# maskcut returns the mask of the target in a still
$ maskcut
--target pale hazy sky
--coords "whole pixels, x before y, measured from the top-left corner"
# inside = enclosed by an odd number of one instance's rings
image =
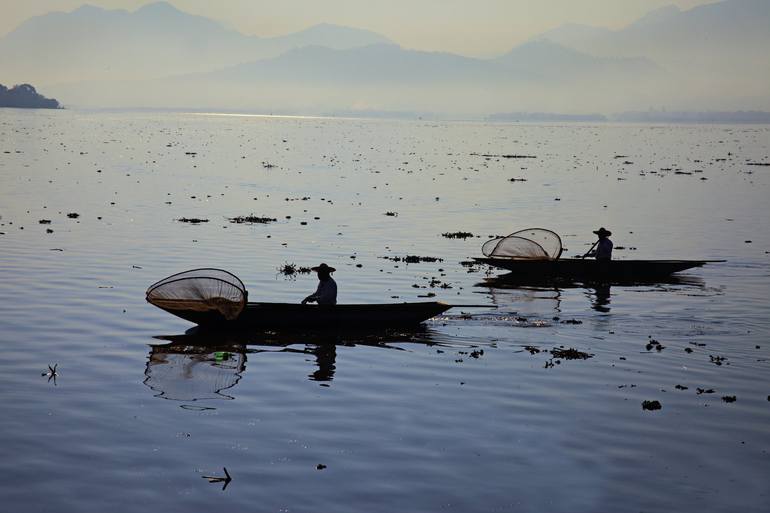
[[[314,24],[324,22],[363,28],[384,34],[405,47],[426,50],[441,50],[476,56],[486,56],[506,51],[534,35],[567,22],[619,28],[656,8],[672,4],[685,9],[717,0],[388,0],[170,0],[178,9],[218,20],[246,34],[265,36],[279,35],[302,29]],[[53,11],[70,11],[85,3],[107,8],[119,8],[133,10],[152,1],[146,0],[0,0],[0,35],[4,35],[29,17]]]

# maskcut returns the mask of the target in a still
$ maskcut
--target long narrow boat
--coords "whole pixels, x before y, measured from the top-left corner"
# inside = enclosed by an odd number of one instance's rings
[[[428,319],[444,312],[453,306],[440,302],[425,302],[374,304],[306,305],[291,303],[248,302],[238,316],[228,320],[220,311],[196,307],[188,301],[188,308],[166,307],[156,300],[155,305],[172,314],[201,326],[208,327],[256,328],[261,329],[289,328],[306,330],[323,329],[334,329],[415,326]]]
[[[233,274],[221,269],[201,268],[174,274],[155,283],[146,290],[146,301],[174,315],[204,327],[210,326],[239,328],[308,330],[325,329],[345,330],[352,328],[370,328],[414,326],[449,309],[453,306],[439,302],[415,302],[409,303],[314,305],[291,303],[246,302],[248,294],[242,281]]]
[[[597,281],[643,282],[663,278],[684,270],[705,265],[706,263],[723,262],[723,260],[622,260],[598,261],[591,259],[579,259],[535,260],[504,258],[473,258],[477,262],[511,271],[512,275],[524,279],[555,279]]]
[[[503,237],[495,237],[484,243],[482,247],[483,258],[473,258],[476,262],[504,269],[512,272],[506,277],[521,282],[551,280],[597,282],[609,283],[618,282],[627,283],[648,282],[666,278],[675,273],[712,262],[723,262],[723,260],[614,260],[602,261],[581,258],[561,259],[562,249],[561,237],[551,230],[540,228],[527,228]]]

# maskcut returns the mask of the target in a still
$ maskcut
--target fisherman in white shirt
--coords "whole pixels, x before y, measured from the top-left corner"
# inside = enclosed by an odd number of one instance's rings
[[[337,270],[323,263],[318,266],[310,269],[318,273],[319,284],[316,291],[302,300],[302,305],[311,302],[315,302],[321,305],[335,305],[337,296],[337,286],[335,281],[331,277],[331,273]]]

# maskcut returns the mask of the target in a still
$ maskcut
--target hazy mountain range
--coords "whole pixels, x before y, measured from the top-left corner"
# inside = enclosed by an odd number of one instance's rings
[[[756,65],[763,65],[766,70],[770,67],[768,52],[770,41],[770,3],[766,0],[729,0],[701,6],[685,11],[673,6],[664,7],[653,11],[625,28],[615,31],[595,27],[576,25],[566,25],[540,35],[535,39],[547,39],[558,44],[594,55],[608,57],[631,56],[644,56],[671,70],[684,66],[688,68],[698,67],[707,68],[717,66],[725,71],[736,70],[746,71]]]
[[[545,33],[497,58],[481,59],[446,53],[405,49],[381,35],[368,31],[332,25],[317,25],[301,32],[270,38],[246,36],[209,19],[184,13],[164,2],[147,5],[135,11],[107,10],[87,5],[68,13],[51,13],[28,20],[0,40],[0,82],[29,82],[67,105],[110,107],[154,107],[232,109],[311,113],[363,109],[440,112],[467,115],[509,111],[605,112],[663,106],[675,109],[770,109],[770,3],[766,0],[727,0],[683,11],[673,7],[656,10],[619,31],[570,24]]]
[[[365,45],[391,42],[387,38],[368,31],[328,25],[318,25],[297,33],[279,37],[265,38],[244,35],[209,19],[184,13],[164,1],[146,5],[133,12],[106,9],[85,5],[69,13],[55,12],[29,19],[0,40],[0,67],[4,74],[18,74],[20,80],[50,84],[89,80],[131,80],[160,77],[197,71],[209,71],[230,65],[279,55],[291,49],[312,45],[320,45],[331,48],[348,48]]]

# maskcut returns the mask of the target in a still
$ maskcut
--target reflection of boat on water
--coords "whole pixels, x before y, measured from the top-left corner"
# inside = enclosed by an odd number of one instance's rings
[[[302,354],[313,356],[317,367],[307,378],[312,381],[332,381],[336,370],[337,347],[369,346],[397,350],[403,350],[393,343],[416,343],[433,345],[430,331],[423,329],[379,333],[348,331],[337,333],[295,333],[218,331],[196,328],[189,329],[184,335],[162,336],[155,337],[170,343],[152,345],[146,366],[144,383],[157,392],[160,398],[183,401],[192,401],[208,399],[234,399],[224,391],[234,387],[239,381],[246,368],[247,355],[252,356],[262,353],[275,352]]]
[[[208,347],[168,344],[170,345],[152,345],[146,366],[144,384],[157,392],[157,396],[165,399],[183,401],[192,401],[210,399],[232,399],[234,398],[222,392],[236,385],[245,369],[246,351],[243,346],[228,346]]]
[[[608,287],[612,285],[623,286],[630,286],[677,285],[703,287],[704,283],[703,279],[697,276],[681,275],[672,275],[645,280],[641,279],[614,279],[610,280],[583,278],[582,279],[554,276],[523,276],[518,273],[511,272],[501,275],[486,278],[475,286],[486,287],[491,287],[503,289],[520,288],[585,288]]]
[[[434,331],[422,326],[400,330],[394,329],[374,332],[370,330],[342,329],[335,331],[303,331],[213,330],[198,326],[188,329],[184,334],[178,335],[158,336],[154,338],[171,342],[167,346],[215,349],[219,347],[241,347],[246,353],[256,353],[299,345],[336,345],[353,347],[357,345],[382,347],[396,349],[391,343],[410,343],[433,344]]]
[[[646,281],[636,280],[616,280],[612,281],[590,280],[577,280],[561,278],[552,278],[528,279],[516,273],[508,273],[502,275],[486,278],[474,286],[488,288],[494,299],[496,291],[511,290],[516,290],[536,295],[539,292],[550,292],[555,293],[554,299],[557,303],[556,310],[559,310],[561,291],[569,289],[584,289],[591,300],[591,308],[599,312],[606,313],[610,311],[611,295],[611,287],[644,286],[653,287],[657,290],[665,290],[668,286],[678,287],[690,287],[703,289],[705,285],[703,279],[695,276],[679,275]]]

